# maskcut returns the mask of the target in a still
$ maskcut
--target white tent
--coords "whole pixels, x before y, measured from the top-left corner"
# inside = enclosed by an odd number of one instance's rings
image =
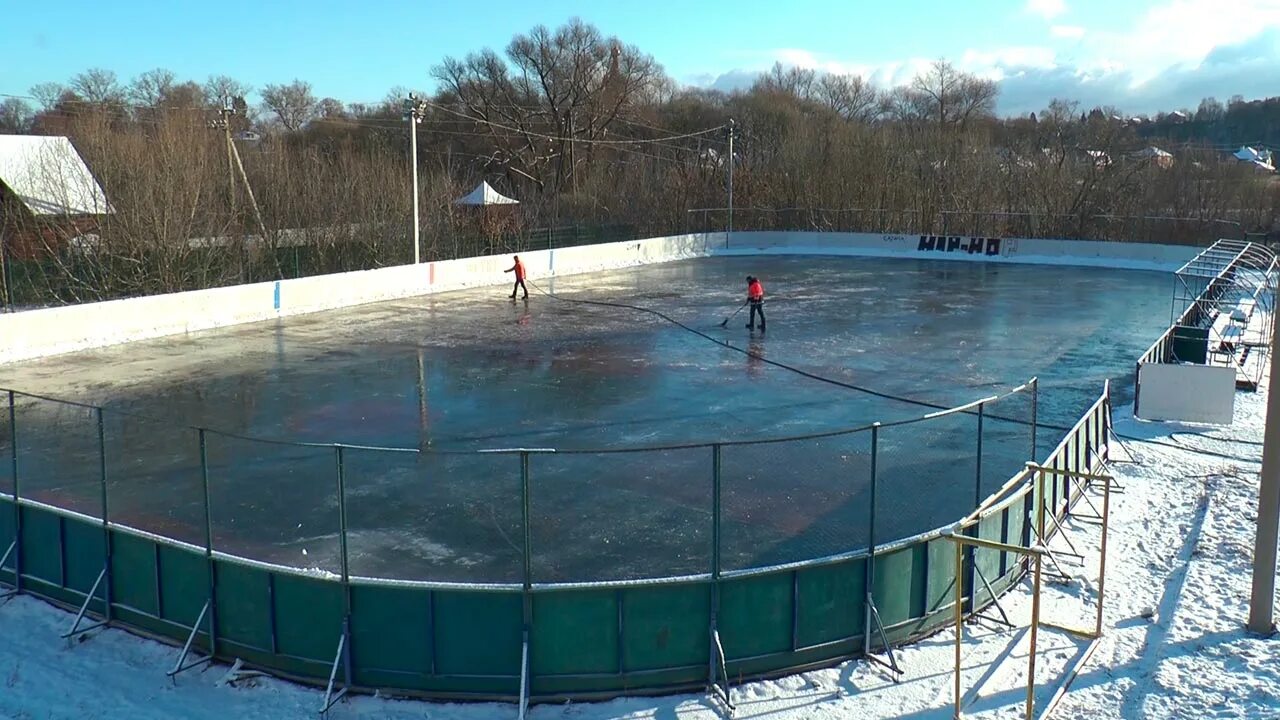
[[[101,188],[67,137],[56,136],[0,135],[0,180],[33,215],[97,215],[110,213],[111,209]]]
[[[455,201],[457,205],[481,206],[496,205],[517,205],[519,201],[505,196],[495,190],[486,182],[482,181],[473,191]]]

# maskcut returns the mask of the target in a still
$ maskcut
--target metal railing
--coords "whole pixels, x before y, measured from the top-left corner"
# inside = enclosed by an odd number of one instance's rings
[[[1172,323],[1136,361],[1134,366],[1135,414],[1140,412],[1141,386],[1141,367],[1146,364],[1165,364],[1179,361],[1175,350],[1180,331],[1198,327],[1211,336],[1214,330],[1205,327],[1217,313],[1231,309],[1219,307],[1225,299],[1233,302],[1244,297],[1254,301],[1259,309],[1268,313],[1273,310],[1278,257],[1272,250],[1255,242],[1225,239],[1220,239],[1183,265],[1175,274],[1175,290],[1171,305]],[[1264,347],[1269,344],[1270,326],[1265,324],[1259,344]],[[1210,338],[1206,336],[1203,340],[1207,345],[1211,339],[1220,342],[1222,338]],[[1259,378],[1253,378],[1255,387]]]

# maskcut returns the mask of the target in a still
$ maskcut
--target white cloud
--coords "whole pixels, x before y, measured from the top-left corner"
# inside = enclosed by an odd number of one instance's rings
[[[1051,20],[1056,17],[1063,14],[1067,9],[1064,0],[1028,0],[1026,7],[1027,12],[1038,15],[1047,20]]]
[[[1040,110],[1055,96],[1079,100],[1083,106],[1113,105],[1132,113],[1196,106],[1201,98],[1210,95],[1223,99],[1239,93],[1252,98],[1280,93],[1280,0],[1167,0],[1142,12],[1129,26],[1095,27],[1055,24],[1044,29],[1041,43],[975,48],[948,57],[962,70],[1001,82],[1000,112],[1015,113]],[[751,54],[755,64],[716,76],[712,82],[700,82],[725,91],[749,86],[757,74],[775,62],[827,72],[857,74],[885,88],[907,84],[935,59],[909,56],[871,64],[844,58],[828,57],[803,49],[792,48]],[[1058,14],[1066,10],[1062,0],[1032,0],[1027,7]]]

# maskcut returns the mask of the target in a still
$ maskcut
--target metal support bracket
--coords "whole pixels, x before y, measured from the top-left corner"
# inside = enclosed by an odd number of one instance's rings
[[[212,656],[206,656],[199,658],[188,664],[185,664],[199,631],[200,627],[204,624],[204,620],[210,609],[210,601],[206,601],[193,625],[186,641],[175,665],[166,675],[176,684],[176,675],[189,669],[212,663]]]
[[[351,682],[351,664],[348,657],[349,618],[345,618],[325,692],[324,703],[320,711],[323,717],[333,706],[347,695]],[[335,694],[334,689],[338,669],[341,664],[344,671],[343,685]]]
[[[84,600],[78,612],[70,629],[60,636],[65,640],[85,633],[108,624],[106,620],[81,628],[79,627],[87,612],[89,605],[97,594],[98,589],[106,576],[108,568],[104,566]],[[108,601],[104,592],[104,602]]]
[[[999,619],[987,616],[976,612],[974,616],[999,623],[1011,628],[1016,626],[1009,619],[1006,613],[999,602],[999,598],[992,588],[977,562],[973,562],[973,567],[982,584],[992,601],[992,605],[994,606],[1001,616]]]
[[[518,715],[518,720],[525,720],[528,710],[530,694],[529,661],[528,656],[529,651],[528,632],[526,629],[523,634],[522,645],[520,691],[520,695]]]
[[[1056,569],[1056,573],[1051,571],[1047,573],[1055,576],[1064,581],[1069,581],[1073,578],[1070,574],[1065,572],[1052,551],[1048,548],[1048,544],[1045,538],[1041,536],[1037,529],[1032,525],[1030,529],[1044,555],[1049,558]]]
[[[15,578],[15,582],[12,588],[6,591],[0,593],[0,600],[5,600],[19,593],[19,585],[17,581],[17,577],[19,569],[15,560],[13,571]],[[15,539],[0,558],[0,570],[3,570],[10,556],[14,554],[17,548],[17,540]]]
[[[731,699],[729,683],[724,652],[718,631],[718,629],[712,629],[711,633],[713,657],[712,662],[714,673],[709,691],[712,691],[713,695],[722,702],[727,709],[729,717],[733,717],[736,709]]]
[[[1102,521],[1102,514],[1089,496],[1088,490],[1092,487],[1087,484],[1085,480],[1078,478],[1068,477],[1068,482],[1074,485],[1078,485],[1079,493],[1076,498],[1082,499],[1089,507],[1093,514],[1091,515],[1086,515],[1078,513],[1073,513],[1075,518],[1096,521]]]
[[[885,668],[892,674],[892,679],[895,683],[899,682],[904,671],[897,663],[893,646],[888,641],[877,607],[874,602],[872,593],[868,592],[866,597],[867,609],[867,621],[865,630],[866,638],[864,653],[868,660]],[[871,652],[871,644],[870,640],[873,625],[876,633],[879,637],[881,645],[885,651],[887,659],[880,658]]]
[[[1054,530],[1047,531],[1051,537],[1061,537],[1072,551],[1058,550],[1057,554],[1071,557],[1079,560],[1083,560],[1083,555],[1079,553],[1071,539],[1068,531],[1059,519],[1055,517],[1053,513],[1046,513],[1046,520],[1053,524]],[[1045,538],[1041,538],[1042,542],[1047,543]]]

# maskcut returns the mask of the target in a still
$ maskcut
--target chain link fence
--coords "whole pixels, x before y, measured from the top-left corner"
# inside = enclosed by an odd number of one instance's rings
[[[815,435],[757,442],[738,441],[678,447],[554,451],[550,449],[438,452],[416,448],[380,448],[264,440],[187,427],[134,414],[16,393],[3,415],[1,491],[227,554],[324,574],[455,583],[586,583],[700,575],[799,563],[866,549],[936,529],[963,516],[1031,459],[1037,388],[1033,381],[1004,395],[911,419]]]

